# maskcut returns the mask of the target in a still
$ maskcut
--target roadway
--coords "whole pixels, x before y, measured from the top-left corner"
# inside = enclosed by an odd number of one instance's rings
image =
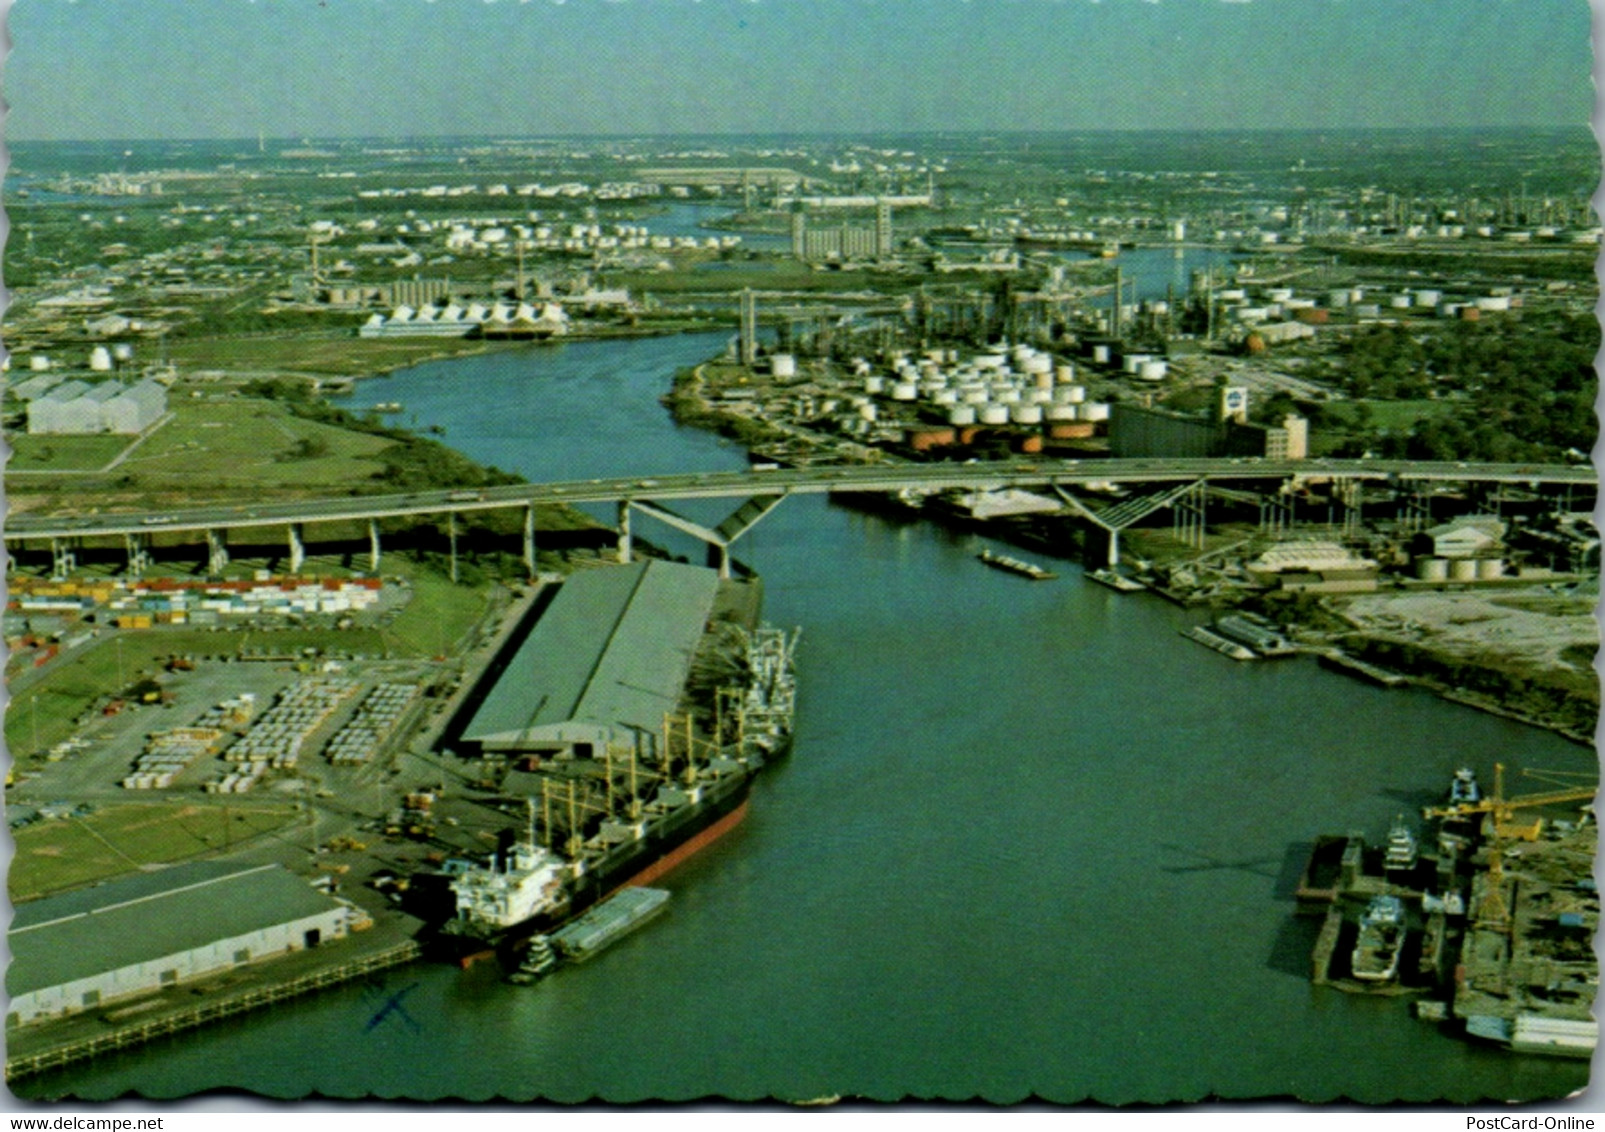
[[[1203,480],[1213,482],[1338,478],[1389,483],[1469,483],[1595,487],[1598,479],[1592,466],[1326,459],[1272,460],[1255,458],[1036,460],[1032,459],[966,463],[899,463],[670,474],[379,495],[354,495],[327,499],[210,506],[174,510],[58,516],[18,515],[6,523],[4,541],[209,531],[473,512],[546,504],[747,497],[844,491],[891,492],[907,488],[931,490],[1024,487],[1162,484]]]

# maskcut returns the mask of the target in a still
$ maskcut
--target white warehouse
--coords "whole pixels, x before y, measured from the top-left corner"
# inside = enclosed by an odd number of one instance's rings
[[[92,386],[80,381],[69,381],[47,391],[28,403],[28,433],[33,434],[75,434],[110,433],[137,434],[156,422],[166,411],[166,389],[148,379],[130,387],[113,380]]]
[[[7,1029],[94,1009],[111,1002],[183,983],[209,973],[283,955],[347,936],[354,911],[278,865],[242,866],[218,861],[175,867],[17,905],[8,939],[13,958],[5,979],[10,1000]]]

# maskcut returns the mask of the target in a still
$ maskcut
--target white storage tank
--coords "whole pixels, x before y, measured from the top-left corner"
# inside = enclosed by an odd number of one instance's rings
[[[37,372],[43,372],[48,371],[51,367],[51,359],[46,355],[38,354],[30,355],[30,370]]]
[[[1416,306],[1434,308],[1441,302],[1442,296],[1441,291],[1429,289],[1416,290],[1414,297]]]
[[[1005,424],[1009,421],[1010,409],[1009,405],[1000,403],[990,403],[981,407],[978,415],[981,423],[995,425]]]
[[[947,420],[950,425],[959,426],[968,426],[976,423],[977,415],[975,406],[967,404],[953,405],[948,411]]]
[[[1267,300],[1272,303],[1283,303],[1292,298],[1293,292],[1291,288],[1269,288],[1266,293]]]
[[[1012,421],[1017,424],[1028,425],[1040,424],[1043,419],[1043,410],[1041,405],[1032,403],[1019,403],[1011,406],[1010,415]]]
[[[864,392],[871,395],[879,395],[883,393],[885,389],[885,380],[883,376],[879,375],[870,375],[865,377],[864,382]]]
[[[931,396],[934,403],[941,405],[953,405],[959,403],[959,391],[949,388],[942,388],[934,391]]]
[[[1153,360],[1152,355],[1144,354],[1128,354],[1123,357],[1122,370],[1128,374],[1136,374],[1142,364]]]
[[[1216,294],[1217,299],[1222,302],[1245,302],[1247,297],[1245,289],[1240,288],[1227,288],[1219,291]]]
[[[1378,304],[1372,303],[1359,303],[1354,306],[1354,311],[1357,318],[1377,318],[1380,314],[1380,308]]]
[[[1064,385],[1072,384],[1075,380],[1075,368],[1073,364],[1059,364],[1055,370],[1055,379],[1057,384]]]
[[[961,398],[964,403],[974,405],[984,405],[991,400],[988,390],[983,386],[981,387],[968,387],[962,390]]]
[[[1339,309],[1349,306],[1349,292],[1346,288],[1329,291],[1327,298],[1327,303],[1330,308]]]
[[[1138,369],[1137,376],[1140,380],[1157,382],[1165,378],[1168,368],[1167,362],[1160,360],[1153,360],[1141,364]]]
[[[1095,363],[1106,364],[1110,361],[1110,346],[1099,344],[1101,345],[1094,345],[1092,351],[1092,358]]]
[[[974,365],[980,369],[1000,369],[1004,364],[1006,359],[1004,354],[981,354],[974,357]]]
[[[1496,558],[1476,559],[1476,569],[1477,577],[1481,580],[1491,580],[1501,578],[1503,574],[1503,563],[1501,559]]]
[[[1020,389],[1012,386],[1003,387],[995,387],[992,391],[992,400],[999,403],[1010,404],[1022,401],[1022,393]]]
[[[1449,562],[1449,578],[1453,581],[1471,581],[1477,578],[1477,562],[1472,559],[1454,559]]]
[[[891,396],[894,401],[915,401],[918,396],[918,387],[916,383],[908,381],[900,381],[893,384],[891,388]]]
[[[876,405],[872,402],[866,402],[858,407],[858,413],[861,419],[866,422],[871,422],[876,420],[878,416],[878,410]]]
[[[1079,406],[1079,416],[1082,420],[1098,422],[1107,421],[1110,415],[1110,407],[1108,403],[1098,402],[1086,402]]]
[[[103,372],[111,371],[113,367],[111,353],[103,346],[97,346],[92,349],[89,359],[89,367],[92,371]]]
[[[1433,557],[1421,557],[1416,560],[1416,572],[1419,579],[1427,581],[1445,581],[1448,577],[1448,559]]]
[[[1067,385],[1058,388],[1055,392],[1057,400],[1062,403],[1079,404],[1085,401],[1087,392],[1086,387],[1081,385]]]
[[[1078,406],[1074,404],[1057,403],[1047,407],[1045,414],[1046,419],[1051,422],[1064,422],[1078,420]]]
[[[771,371],[773,376],[778,379],[795,377],[797,372],[797,365],[795,356],[790,354],[775,354],[771,359]]]
[[[1050,389],[1039,388],[1028,391],[1025,399],[1032,404],[1044,405],[1052,403],[1054,399],[1054,391]]]
[[[1390,309],[1409,309],[1413,304],[1412,296],[1408,293],[1390,297],[1389,303]]]
[[[129,344],[117,344],[112,347],[113,356],[117,361],[124,362],[133,360],[133,347]]]

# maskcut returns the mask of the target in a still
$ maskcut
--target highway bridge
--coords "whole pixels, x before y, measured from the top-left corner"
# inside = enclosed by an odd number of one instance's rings
[[[445,514],[455,554],[457,517],[487,510],[523,509],[526,563],[534,566],[535,506],[546,504],[617,503],[621,558],[629,559],[631,512],[647,515],[694,535],[715,549],[719,566],[728,571],[728,547],[789,495],[827,492],[970,491],[1010,487],[1056,491],[1066,504],[1113,535],[1140,518],[1211,488],[1324,481],[1347,486],[1373,482],[1405,491],[1423,491],[1446,483],[1594,489],[1598,480],[1591,466],[1325,459],[1277,460],[1256,458],[1156,459],[1036,459],[959,463],[888,462],[853,466],[821,466],[639,476],[232,505],[217,505],[149,513],[97,513],[46,516],[18,515],[8,520],[3,536],[8,549],[38,542],[51,543],[58,575],[73,568],[73,547],[90,538],[121,537],[126,543],[133,573],[147,565],[150,538],[173,533],[200,533],[207,539],[212,573],[227,564],[227,531],[268,527],[285,528],[292,572],[304,561],[303,528],[310,523],[367,523],[374,569],[378,566],[380,520]],[[724,522],[712,528],[677,515],[664,505],[677,499],[745,499]],[[1113,487],[1148,492],[1103,517],[1069,490]]]

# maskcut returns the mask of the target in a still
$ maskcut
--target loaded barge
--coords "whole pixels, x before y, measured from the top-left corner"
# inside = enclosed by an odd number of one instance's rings
[[[997,569],[1029,578],[1033,580],[1050,580],[1056,578],[1057,574],[1038,565],[1007,555],[995,553],[989,550],[983,550],[976,556],[984,563]]]

